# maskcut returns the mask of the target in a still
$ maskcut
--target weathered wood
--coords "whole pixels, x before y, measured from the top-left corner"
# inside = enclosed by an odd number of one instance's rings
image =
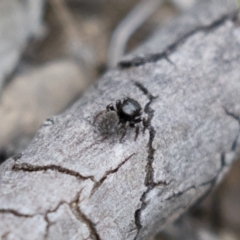
[[[187,14],[163,29],[132,55],[125,58],[119,67],[107,73],[74,105],[67,111],[61,115],[45,121],[35,138],[26,151],[1,164],[0,223],[0,235],[8,239],[137,239],[144,239],[162,229],[168,223],[173,221],[190,206],[208,193],[225,174],[233,161],[239,155],[240,147],[238,140],[239,132],[240,100],[240,27],[236,20],[238,4],[234,1],[207,1],[202,1]],[[147,120],[147,130],[139,134],[137,141],[134,141],[135,129],[129,129],[123,142],[119,142],[120,136],[116,134],[105,138],[98,133],[92,123],[94,116],[108,104],[127,96],[132,97],[140,102],[144,109],[144,116]]]

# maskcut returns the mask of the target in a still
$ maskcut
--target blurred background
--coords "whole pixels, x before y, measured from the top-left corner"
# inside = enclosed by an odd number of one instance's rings
[[[197,0],[150,0],[146,1],[136,0],[31,0],[5,0],[0,2],[0,164],[8,158],[22,151],[26,148],[45,119],[62,112],[82,95],[86,89],[106,71],[115,66],[122,55],[129,52],[150,37],[153,32],[178,15],[189,10]],[[151,239],[157,240],[180,239],[209,240],[214,239],[231,240],[240,239],[240,161],[237,161],[221,185],[213,192],[172,225],[163,232]]]

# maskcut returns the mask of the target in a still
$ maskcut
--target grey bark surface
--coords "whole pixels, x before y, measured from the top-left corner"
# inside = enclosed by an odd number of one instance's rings
[[[240,95],[240,26],[236,19],[237,14],[237,1],[206,1],[199,3],[188,13],[167,26],[131,55],[127,56],[117,68],[107,73],[78,101],[64,113],[45,121],[34,139],[26,151],[4,162],[0,167],[0,236],[4,239],[132,239],[146,239],[173,221],[205,195],[220,181],[240,152],[239,135]],[[139,101],[143,108],[147,124],[146,131],[139,134],[138,139],[134,142],[135,130],[129,128],[126,137],[120,142],[120,135],[114,134],[107,137],[101,136],[92,123],[94,116],[108,104],[127,96],[131,97]]]

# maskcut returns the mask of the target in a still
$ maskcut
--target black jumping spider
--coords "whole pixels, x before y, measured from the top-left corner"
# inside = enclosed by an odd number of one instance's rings
[[[109,134],[114,132],[117,131],[117,132],[122,131],[122,135],[120,141],[120,143],[126,134],[128,125],[133,128],[136,127],[135,134],[135,140],[137,139],[139,132],[139,125],[136,125],[142,121],[141,114],[142,116],[142,109],[139,103],[135,100],[131,98],[125,98],[121,101],[122,100],[117,100],[116,103],[116,108],[111,104],[107,105],[106,110],[100,112],[95,116],[94,120],[94,124],[98,119],[101,115],[101,118],[99,122],[98,120],[98,130],[103,134]]]

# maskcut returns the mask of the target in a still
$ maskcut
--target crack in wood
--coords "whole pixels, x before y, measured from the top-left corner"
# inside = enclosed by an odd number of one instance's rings
[[[50,227],[54,224],[54,223],[49,220],[47,214],[45,214],[44,219],[46,221],[47,225],[45,230],[44,239],[47,239],[48,237]]]
[[[48,210],[44,215],[44,219],[47,223],[47,225],[45,231],[44,239],[47,239],[48,237],[49,230],[50,228],[54,223],[49,220],[48,215],[49,213],[53,213],[57,211],[59,210],[57,209],[59,209],[61,205],[65,204],[69,204],[68,203],[64,201],[60,201],[56,207],[52,210]]]
[[[103,183],[109,175],[110,175],[117,172],[127,161],[131,159],[132,156],[136,155],[136,153],[134,153],[129,156],[123,161],[115,168],[111,170],[108,170],[101,179],[97,182],[95,184],[91,192],[90,197],[92,196]]]
[[[35,215],[28,214],[24,214],[17,211],[18,210],[10,209],[0,209],[0,214],[12,214],[18,217],[20,217],[31,218],[35,216]]]
[[[55,171],[77,177],[78,178],[82,180],[90,179],[94,182],[96,183],[94,188],[96,191],[96,188],[100,187],[103,182],[104,182],[108,175],[112,174],[118,171],[132,156],[136,155],[136,153],[133,153],[122,162],[115,168],[106,172],[106,173],[100,180],[97,184],[93,176],[83,176],[77,172],[68,169],[55,165],[38,166],[29,164],[27,163],[15,164],[12,169],[14,171],[25,171],[29,172],[44,171],[50,170]],[[56,212],[61,205],[65,203],[69,205],[77,219],[81,220],[86,223],[86,224],[90,230],[91,235],[92,239],[99,240],[100,240],[100,238],[96,230],[94,225],[80,210],[78,206],[80,194],[81,194],[82,188],[81,190],[74,199],[71,203],[69,203],[62,201],[57,205],[55,209],[48,211],[44,214],[44,218],[47,223],[47,226],[45,232],[45,239],[49,238],[48,237],[49,229],[53,223],[49,221],[48,216],[46,216],[50,213]],[[13,212],[15,212],[14,209]],[[1,214],[1,209],[0,212]]]
[[[197,189],[197,188],[205,186],[210,185],[209,189],[207,190],[205,194],[196,201],[195,205],[196,205],[203,201],[209,194],[216,184],[220,174],[226,166],[227,165],[225,159],[225,153],[223,152],[220,157],[221,166],[218,171],[216,175],[211,179],[205,182],[204,182],[197,186],[193,185],[182,191],[176,194],[174,194],[165,200],[170,200],[181,196],[187,192],[193,189]],[[141,213],[141,211],[145,209],[147,205],[145,201],[147,194],[157,185],[152,184],[154,185],[149,185],[148,190],[143,193],[143,194],[141,198],[142,204],[141,208],[135,211],[135,223],[137,227],[138,231],[137,236],[136,234],[135,240],[136,240],[140,230],[142,227],[140,219]],[[224,108],[227,115],[228,115],[234,118],[239,123],[239,127],[240,127],[240,118],[226,109]],[[235,151],[236,149],[236,144],[239,138],[240,134],[240,128],[239,128],[239,132],[236,138],[233,142],[231,149],[231,151]],[[151,173],[146,173],[149,174],[151,177]],[[147,183],[151,184],[151,181]],[[145,184],[147,187],[146,183]]]
[[[143,65],[147,63],[156,62],[162,59],[166,60],[175,66],[173,62],[169,59],[169,55],[173,52],[189,38],[195,34],[199,32],[208,32],[224,24],[224,23],[229,20],[234,21],[238,15],[238,11],[230,15],[226,15],[215,21],[209,25],[205,26],[200,26],[193,30],[187,33],[182,37],[172,44],[167,47],[166,50],[160,53],[150,54],[143,57],[134,57],[133,59],[129,60],[123,60],[119,62],[118,66],[123,69],[133,67],[138,67]]]
[[[23,163],[19,164],[15,164],[12,169],[14,171],[24,171],[29,172],[46,171],[48,170],[55,171],[72,176],[73,176],[79,179],[84,180],[90,179],[94,182],[96,182],[94,178],[94,176],[84,176],[80,174],[80,173],[63,167],[56,165],[44,165],[46,166],[33,165],[26,163]]]
[[[3,234],[0,239],[2,240],[9,239],[7,237],[10,233],[10,231],[8,231],[4,233]]]
[[[50,221],[49,222],[48,214],[56,212],[60,207],[64,204],[68,205],[70,209],[78,221],[79,220],[80,222],[84,222],[87,226],[89,230],[90,234],[90,238],[94,240],[101,240],[96,230],[94,225],[80,210],[78,204],[79,206],[79,202],[80,196],[84,188],[83,188],[79,191],[78,191],[76,195],[71,202],[61,201],[58,204],[53,210],[49,210],[44,214],[44,218],[47,223],[45,234],[44,238],[47,239],[48,237],[50,227],[55,223]]]
[[[141,212],[145,209],[147,205],[145,201],[147,194],[153,189],[155,185],[153,177],[154,175],[154,170],[152,166],[152,164],[154,160],[154,156],[155,150],[153,147],[153,142],[156,132],[153,126],[151,126],[151,122],[154,116],[154,111],[150,106],[153,101],[156,97],[153,96],[144,85],[139,82],[135,81],[134,82],[135,86],[139,88],[143,93],[145,95],[148,97],[149,101],[145,106],[144,108],[144,112],[148,115],[148,119],[144,121],[143,120],[144,126],[144,128],[148,129],[149,133],[149,140],[147,145],[148,151],[147,163],[145,168],[146,174],[144,183],[147,188],[147,189],[142,195],[140,199],[142,203],[141,207],[135,211],[134,216],[135,220],[135,224],[137,228],[137,233],[134,239],[138,239],[137,238],[142,227],[141,222]]]
[[[83,189],[81,189],[79,193],[78,193],[73,201],[69,204],[70,208],[75,216],[78,220],[84,222],[87,226],[90,232],[90,235],[88,239],[98,240],[102,240],[101,239],[97,231],[94,223],[81,211],[79,207],[80,201],[80,196]]]
[[[233,113],[229,111],[224,107],[223,107],[226,114],[234,119],[238,122],[239,126],[239,130],[237,135],[235,139],[232,144],[231,151],[235,151],[237,147],[237,145],[240,135],[240,117]]]
[[[79,199],[82,192],[84,188],[81,188],[81,190],[77,192],[75,197],[74,197],[72,201],[68,202],[64,201],[60,201],[54,209],[50,210],[49,210],[44,214],[44,218],[47,223],[47,226],[45,232],[45,236],[44,236],[46,240],[48,237],[49,229],[54,223],[55,222],[51,222],[48,217],[48,214],[57,212],[60,207],[64,204],[68,205],[72,211],[74,215],[75,215],[78,220],[82,220],[83,219],[79,219],[76,215],[75,212],[73,212],[72,205],[75,202],[80,200],[77,199]]]
[[[208,195],[214,187],[215,186],[219,176],[223,169],[224,168],[226,167],[225,157],[225,153],[221,153],[220,159],[221,165],[221,166],[217,172],[217,174],[211,179],[198,185],[197,186],[193,185],[180,192],[174,194],[166,199],[168,201],[181,196],[187,192],[193,189],[198,189],[200,187],[207,186],[205,185],[210,185],[210,187],[204,195],[198,199],[194,205],[196,205],[203,201]]]
[[[142,203],[141,207],[135,211],[134,218],[135,216],[135,224],[138,230],[137,234],[134,239],[136,240],[142,227],[140,217],[141,219],[141,212],[145,209],[147,205],[145,201],[148,194],[152,189],[160,184],[168,185],[164,182],[154,183],[153,177],[154,171],[152,165],[154,158],[154,152],[155,150],[152,145],[154,138],[156,133],[154,129],[151,125],[151,121],[154,115],[154,110],[149,107],[151,103],[154,98],[152,94],[150,94],[148,90],[139,82],[135,82],[135,85],[149,98],[149,102],[146,105],[144,109],[145,113],[147,113],[149,117],[145,124],[148,126],[149,131],[148,154],[148,159],[146,167],[146,171],[145,186],[147,186],[147,190],[143,193],[140,199]],[[211,191],[214,186],[215,186],[219,176],[223,169],[226,165],[225,158],[225,153],[221,153],[220,162],[221,160],[221,166],[216,175],[212,179],[201,184],[197,186],[193,185],[182,191],[176,194],[174,194],[170,197],[165,200],[170,200],[177,197],[181,196],[185,193],[193,189],[211,184],[209,190],[196,202],[202,201]],[[238,121],[239,125],[240,125],[239,117],[229,112],[225,109],[226,114],[231,116]],[[238,133],[237,137],[233,142],[231,150],[236,149],[236,143],[239,137],[240,133]]]

